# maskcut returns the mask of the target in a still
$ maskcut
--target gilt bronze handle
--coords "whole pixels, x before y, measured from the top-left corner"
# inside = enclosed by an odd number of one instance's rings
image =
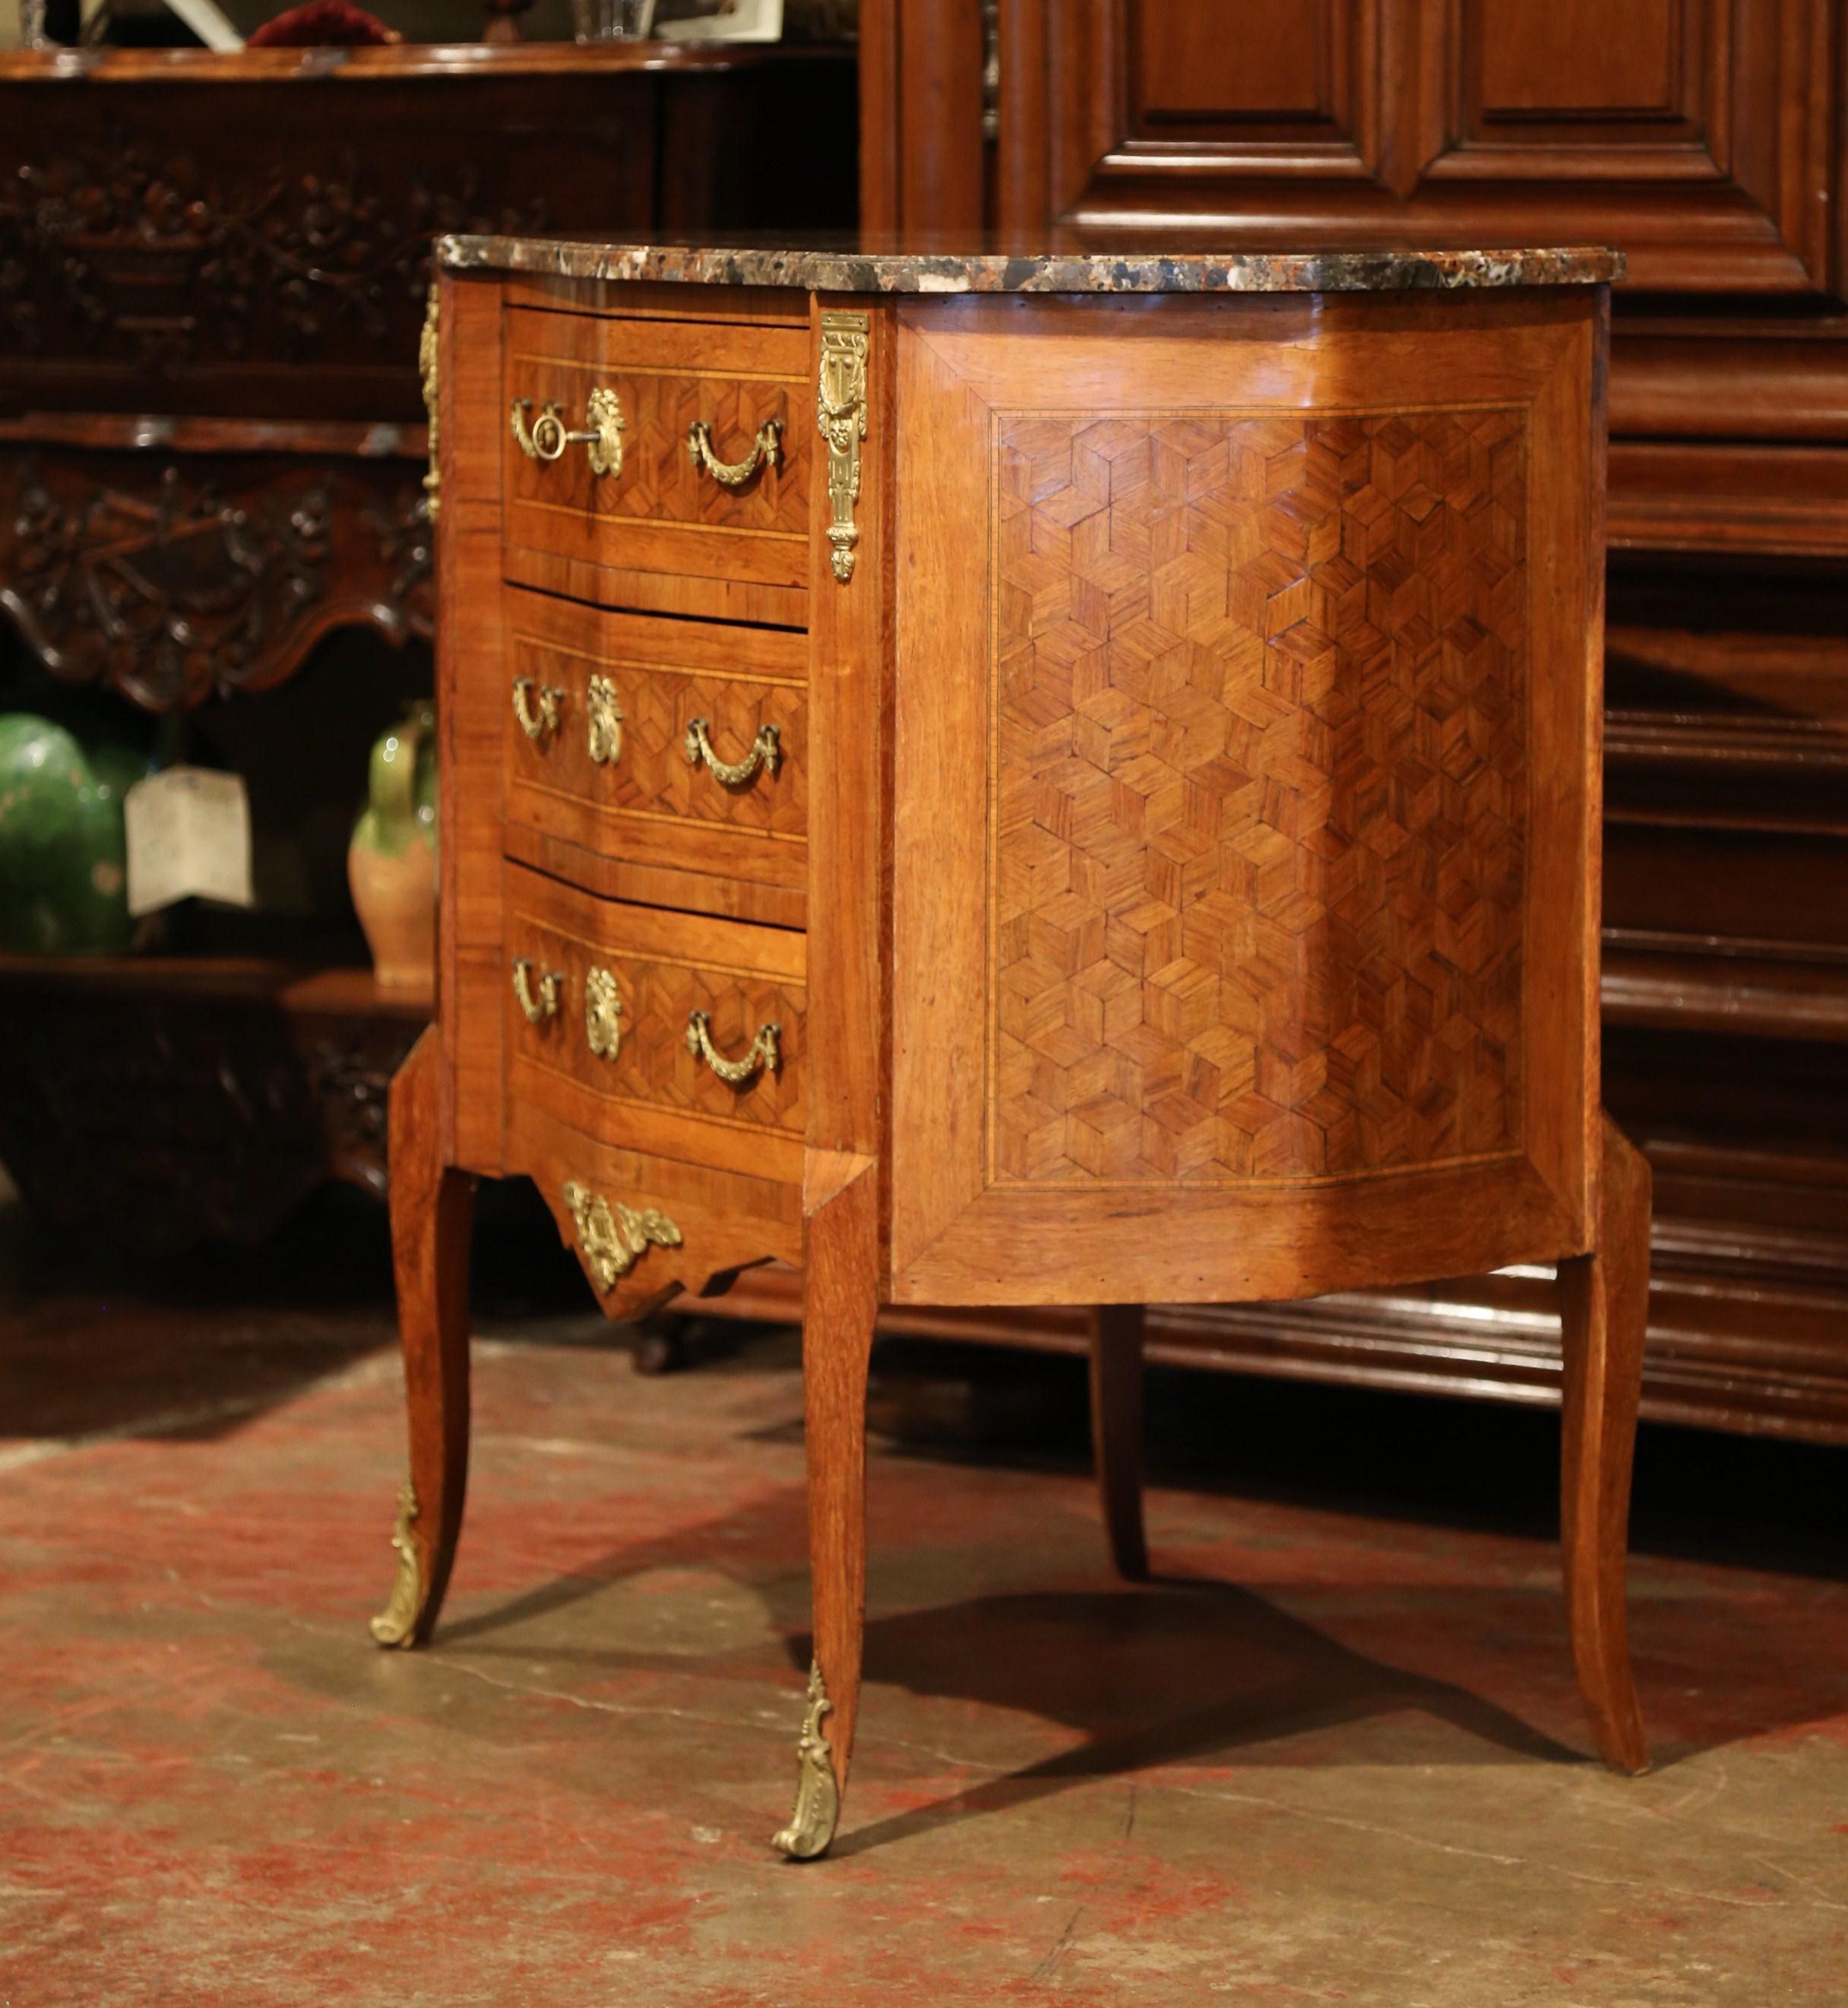
[[[780,1068],[779,1025],[772,1022],[761,1026],[749,1049],[741,1059],[727,1060],[718,1052],[711,1039],[709,1013],[696,1009],[689,1014],[686,1037],[688,1052],[697,1059],[702,1059],[714,1074],[729,1085],[737,1086],[746,1082],[762,1067],[776,1073]]]
[[[527,738],[535,742],[557,729],[565,691],[560,687],[538,687],[532,678],[522,677],[512,680],[512,699],[514,714]],[[532,700],[536,688],[538,705],[535,712]]]
[[[528,1022],[535,1023],[557,1015],[562,972],[546,970],[539,974],[536,997],[531,978],[532,964],[526,958],[518,958],[512,964],[513,988]]]
[[[705,420],[695,420],[689,428],[687,440],[689,454],[696,468],[702,469],[723,486],[733,490],[741,489],[763,465],[777,466],[781,455],[782,422],[774,418],[765,421],[758,429],[752,451],[747,459],[735,463],[722,461],[714,451],[711,426]]]
[[[716,757],[709,740],[710,721],[701,717],[689,720],[685,731],[684,751],[688,764],[697,767],[703,763],[716,778],[727,786],[740,786],[750,781],[761,766],[773,776],[782,758],[779,726],[768,723],[760,725],[748,755],[741,762],[725,762]]]
[[[619,475],[623,463],[623,435],[626,427],[617,392],[599,387],[590,393],[586,408],[586,430],[567,430],[559,402],[549,400],[540,407],[540,416],[528,426],[527,416],[534,405],[531,398],[516,398],[511,401],[511,421],[513,436],[523,453],[530,459],[549,463],[561,458],[570,444],[585,444],[591,472],[598,475]]]

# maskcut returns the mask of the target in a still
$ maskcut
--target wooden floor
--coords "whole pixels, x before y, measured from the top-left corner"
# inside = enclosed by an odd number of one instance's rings
[[[1394,2008],[1835,2004],[1848,1967],[1848,1469],[1841,1454],[1646,1431],[1639,1466],[1633,1635],[1658,1768],[1624,1782],[1589,1760],[1567,1657],[1548,1512],[1554,1434],[1546,1416],[1243,1381],[1157,1377],[1151,1391],[1153,1586],[1125,1589],[1110,1575],[1083,1460],[1081,1371],[887,1349],[878,1367],[869,1674],[850,1812],[832,1861],[794,1868],[766,1844],[789,1809],[807,1646],[797,1356],[786,1331],[721,1335],[695,1372],[638,1377],[518,1211],[481,1237],[475,1496],[444,1627],[422,1654],[377,1653],[365,1627],[389,1586],[391,1505],[402,1452],[381,1222],[340,1208],[308,1219],[280,1246],[123,1282],[0,1221],[0,2003],[403,2007],[407,2003],[733,2008],[733,2004],[1376,2003]]]

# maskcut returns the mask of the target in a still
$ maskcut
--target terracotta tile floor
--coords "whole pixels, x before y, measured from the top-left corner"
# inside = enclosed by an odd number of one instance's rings
[[[1662,1434],[1645,1442],[1633,1621],[1659,1768],[1620,1782],[1585,1759],[1546,1529],[1552,1430],[1546,1417],[1188,1377],[1157,1388],[1151,1529],[1164,1582],[1130,1591],[1108,1576],[1063,1370],[1043,1373],[1044,1431],[982,1458],[882,1447],[875,1461],[870,1683],[843,1839],[832,1861],[792,1868],[765,1845],[788,1808],[806,1645],[797,1354],[788,1334],[754,1335],[689,1375],[642,1379],[511,1221],[503,1273],[481,1288],[473,1504],[443,1630],[421,1655],[376,1652],[364,1621],[385,1592],[401,1421],[377,1223],[315,1216],[281,1247],[113,1285],[30,1246],[16,1213],[0,1260],[0,2005],[124,2004],[731,2008],[731,2004],[1385,2003],[1394,2008],[1826,2004],[1848,1997],[1848,1456]],[[906,1359],[886,1363],[882,1411],[906,1412]]]

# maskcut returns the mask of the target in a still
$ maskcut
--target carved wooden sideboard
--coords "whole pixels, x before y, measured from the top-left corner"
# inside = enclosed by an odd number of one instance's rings
[[[415,1644],[436,1620],[462,1522],[469,1424],[466,1241],[474,1176],[532,1178],[608,1312],[629,1316],[776,1257],[806,1264],[804,1352],[815,1642],[796,1815],[777,1843],[800,1858],[829,1846],[854,1734],[865,1596],[864,1406],[873,1326],[882,1305],[1076,1306],[1090,1327],[1102,1493],[1118,1568],[1146,1574],[1137,1456],[1143,1303],[1283,1299],[1516,1262],[1560,1263],[1566,1359],[1563,1531],[1574,1654],[1599,1750],[1620,1769],[1647,1761],[1624,1637],[1624,1547],[1648,1268],[1648,1171],[1599,1111],[1597,981],[1604,356],[1610,256],[1601,252],[1182,259],[669,249],[467,237],[444,240],[440,323],[443,840],[440,1013],[391,1091],[392,1207],[411,1441],[382,1645]]]
[[[1613,304],[1604,1004],[1607,1098],[1655,1167],[1656,1264],[1644,1412],[1662,1419],[1848,1442],[1848,583],[1847,42],[1834,0],[1710,0],[1623,6],[1587,0],[862,0],[864,217],[879,228],[997,228],[1065,247],[1255,249],[1266,245],[1602,241],[1628,254]],[[1327,1380],[1546,1402],[1557,1384],[1545,1278],[1529,1274],[1284,1310],[1165,1310],[1151,1319],[1150,1344],[1166,1358]],[[974,1335],[1078,1349],[1084,1335],[1067,1320],[1023,1314],[984,1320]],[[793,1302],[793,1278],[754,1280],[752,1309],[772,1312]]]
[[[429,635],[433,608],[425,411],[417,365],[433,234],[454,228],[620,227],[654,231],[842,224],[854,214],[854,69],[850,50],[505,44],[241,51],[108,50],[0,53],[0,615],[60,678],[102,686],[156,713],[275,688],[337,627],[367,626],[394,644]],[[355,930],[337,922],[308,956],[44,967],[0,967],[0,1154],[41,1211],[73,1223],[94,1218],[94,1191],[114,1180],[122,1233],[145,1244],[266,1232],[308,1186],[330,1175],[383,1186],[382,1094],[427,1009],[378,994],[356,969],[320,981],[316,967],[364,956]],[[394,692],[359,695],[376,731],[392,714]],[[249,1155],[262,1111],[277,1149]],[[327,785],[362,791],[362,765]],[[215,1176],[214,1153],[244,1175]]]

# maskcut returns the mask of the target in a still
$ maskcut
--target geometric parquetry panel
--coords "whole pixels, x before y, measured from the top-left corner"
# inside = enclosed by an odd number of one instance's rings
[[[1349,416],[995,415],[989,1175],[995,1182],[1220,1182],[1338,1176],[1506,1151],[1519,1147],[1527,599],[1523,414],[1498,407]]]

